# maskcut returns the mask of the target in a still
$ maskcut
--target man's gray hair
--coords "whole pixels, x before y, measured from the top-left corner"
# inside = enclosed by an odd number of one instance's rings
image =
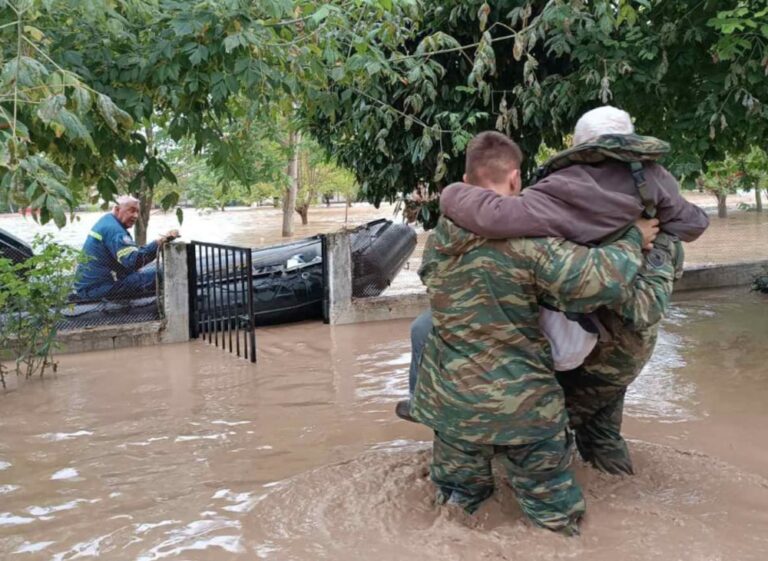
[[[140,200],[130,195],[122,195],[117,197],[115,201],[116,203],[115,207],[128,204],[139,204]]]
[[[605,134],[632,134],[635,130],[630,116],[627,112],[612,106],[603,106],[586,112],[578,121],[574,130],[573,141],[573,145],[579,145],[594,139],[599,136]]]

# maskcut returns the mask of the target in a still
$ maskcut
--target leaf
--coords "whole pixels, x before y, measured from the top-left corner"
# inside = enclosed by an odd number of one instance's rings
[[[103,94],[98,94],[96,99],[99,112],[111,130],[116,133],[120,133],[120,127],[127,130],[133,127],[133,120],[130,115],[115,105],[111,98]]]
[[[79,114],[83,114],[91,108],[92,102],[92,97],[89,91],[79,85],[74,87],[72,94],[72,98],[75,104],[75,109]]]
[[[447,166],[445,160],[445,153],[442,151],[440,151],[437,158],[437,162],[434,175],[432,180],[436,183],[440,182],[445,176],[447,172]]]
[[[241,46],[245,46],[247,43],[245,39],[241,33],[237,33],[230,35],[226,36],[223,43],[224,44],[225,52],[228,54],[236,49]],[[194,61],[193,64],[197,64]]]
[[[487,24],[488,19],[491,9],[488,3],[484,2],[481,6],[478,11],[478,16],[480,31],[485,31]]]
[[[62,94],[57,94],[44,100],[39,107],[37,113],[38,117],[46,124],[50,124],[58,118],[66,102],[66,97]]]
[[[328,4],[324,4],[319,8],[310,16],[309,20],[316,26],[318,25],[328,17],[334,9],[333,5]]]
[[[100,178],[96,184],[99,194],[104,201],[108,201],[112,200],[116,196],[118,192],[117,187],[115,183],[111,177],[105,175]]]
[[[190,51],[189,57],[190,63],[194,66],[199,65],[203,60],[207,60],[209,55],[209,49],[205,45],[199,44]]]
[[[178,204],[180,197],[179,193],[174,191],[167,194],[161,201],[161,205],[164,210],[167,210],[172,207]]]
[[[63,208],[59,202],[55,197],[49,196],[46,199],[46,205],[43,210],[47,209],[52,217],[55,223],[58,228],[63,228],[66,224],[66,215]]]
[[[43,32],[39,29],[33,26],[25,25],[23,28],[24,34],[29,36],[36,42],[40,42],[43,40],[44,36]]]
[[[184,216],[183,210],[181,207],[177,207],[175,212],[177,220],[180,226],[183,224]]]
[[[516,61],[520,61],[522,57],[525,46],[525,39],[524,34],[518,33],[515,38],[513,49],[513,56]]]

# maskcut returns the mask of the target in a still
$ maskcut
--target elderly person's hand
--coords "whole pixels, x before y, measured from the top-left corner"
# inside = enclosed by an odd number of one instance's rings
[[[659,232],[659,219],[640,219],[636,220],[635,225],[641,233],[643,238],[642,244],[644,250],[649,250],[653,248],[653,243]]]
[[[179,231],[174,229],[168,232],[157,239],[157,244],[161,247],[166,243],[180,237]]]

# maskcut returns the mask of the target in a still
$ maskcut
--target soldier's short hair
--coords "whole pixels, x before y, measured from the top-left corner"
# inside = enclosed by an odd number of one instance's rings
[[[519,169],[523,160],[523,153],[517,144],[510,137],[495,131],[485,131],[472,138],[468,144],[466,153],[465,172],[469,181],[475,184],[481,184],[487,182],[499,182],[504,180],[512,169]]]

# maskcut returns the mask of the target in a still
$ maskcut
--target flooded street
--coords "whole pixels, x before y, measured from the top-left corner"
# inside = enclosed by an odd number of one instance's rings
[[[61,561],[101,556],[105,559],[245,559],[304,560],[411,559],[642,560],[763,560],[768,549],[768,450],[764,430],[768,422],[765,335],[768,330],[768,298],[741,290],[686,294],[678,299],[652,361],[629,394],[625,424],[638,472],[633,478],[610,478],[579,465],[578,476],[585,488],[589,511],[582,538],[567,540],[523,525],[509,490],[504,485],[472,521],[434,509],[427,471],[429,430],[397,419],[392,412],[396,401],[407,395],[408,320],[332,327],[316,322],[258,330],[258,362],[255,366],[201,342],[186,344],[62,356],[58,375],[33,380],[0,396],[0,559]]]

